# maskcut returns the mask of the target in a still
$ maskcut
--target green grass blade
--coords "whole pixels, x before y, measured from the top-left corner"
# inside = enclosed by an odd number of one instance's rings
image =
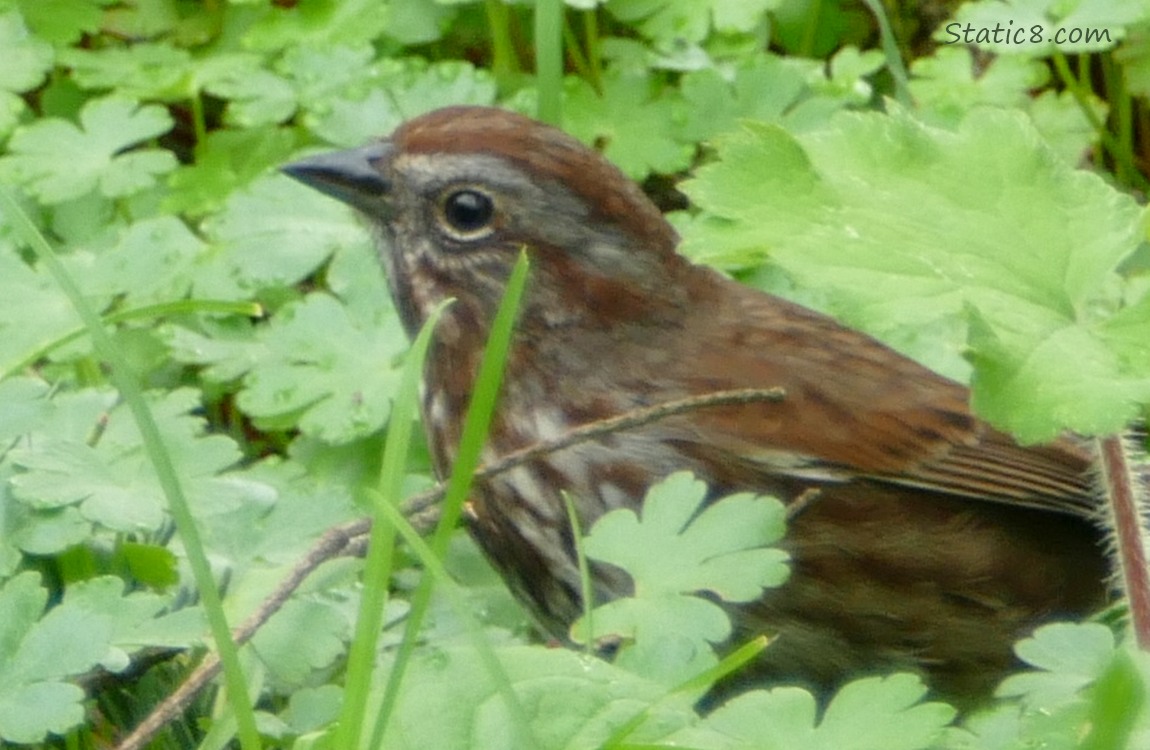
[[[431,313],[406,357],[389,424],[377,491],[367,493],[372,500],[373,521],[365,560],[364,589],[349,654],[344,697],[334,747],[355,748],[359,746],[367,710],[367,703],[388,593],[394,544],[395,528],[386,512],[400,496],[412,431],[419,403],[419,385],[427,352],[438,320],[450,301],[444,301]]]
[[[759,655],[767,646],[769,642],[767,636],[757,636],[727,655],[716,665],[685,681],[668,692],[664,697],[641,710],[617,729],[603,746],[603,750],[630,750],[647,746],[627,744],[625,739],[646,721],[652,710],[658,706],[660,702],[680,693],[691,692],[712,685],[724,677],[734,672]]]
[[[594,593],[589,564],[584,548],[585,536],[580,523],[573,499],[570,494],[564,491],[563,496],[568,519],[571,526],[580,577],[580,585],[582,601],[582,619],[587,637],[583,647],[586,654],[593,655],[595,650],[594,607]]]
[[[440,520],[432,536],[429,548],[437,559],[442,559],[446,551],[450,536],[458,524],[486,438],[500,389],[519,304],[525,288],[528,268],[527,255],[523,252],[508,279],[505,293],[493,322],[477,375],[462,433],[458,454],[450,476],[442,503]],[[413,597],[405,631],[377,716],[377,723],[372,737],[381,737],[398,696],[398,689],[415,644],[430,599],[433,577],[429,576],[422,580]]]
[[[220,658],[230,705],[236,717],[240,742],[243,750],[256,750],[261,747],[252,706],[247,693],[245,676],[239,661],[238,649],[232,640],[222,604],[198,530],[180,481],[154,418],[145,400],[141,386],[122,352],[106,330],[98,314],[89,304],[51,246],[19,206],[8,190],[0,186],[0,202],[13,226],[52,275],[86,325],[97,354],[110,365],[112,379],[129,408],[140,432],[146,453],[155,471],[185,550]]]
[[[528,718],[495,651],[485,636],[458,584],[453,580],[441,561],[441,555],[435,553],[395,507],[386,504],[384,512],[390,525],[397,531],[411,550],[419,559],[430,579],[438,584],[448,603],[465,624],[466,630],[494,685],[506,704],[513,723],[512,729],[518,741],[515,747],[527,749],[540,747],[541,743],[533,736]],[[374,735],[370,748],[382,748],[383,728],[378,725],[379,733]]]
[[[538,95],[537,119],[555,125],[561,124],[562,116],[563,36],[564,6],[562,0],[537,0],[535,7],[534,39],[536,63],[536,76]]]
[[[102,317],[103,324],[107,325],[132,320],[202,313],[259,317],[264,314],[263,306],[255,302],[198,299],[184,299],[127,309],[108,314]],[[38,348],[6,372],[0,374],[0,380],[10,377],[33,365],[53,351],[66,345],[84,336],[88,332],[88,328],[78,328]]]
[[[862,0],[874,16],[879,27],[881,42],[888,69],[894,81],[895,87],[895,97],[897,101],[907,107],[913,106],[913,98],[910,92],[907,71],[905,66],[884,7],[879,0]]]

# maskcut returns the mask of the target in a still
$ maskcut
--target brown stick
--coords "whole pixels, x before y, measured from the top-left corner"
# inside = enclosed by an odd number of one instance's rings
[[[786,397],[783,388],[765,389],[740,389],[721,391],[671,401],[627,412],[618,416],[595,421],[575,428],[553,439],[539,442],[510,453],[488,466],[480,467],[474,475],[475,481],[481,481],[510,470],[539,457],[609,434],[637,428],[676,415],[704,408],[738,405],[760,402],[780,402]],[[408,515],[421,512],[440,500],[445,492],[443,485],[413,496],[404,503],[403,512]]]
[[[704,408],[782,401],[786,396],[782,388],[723,391],[666,402],[580,426],[554,439],[540,442],[508,454],[494,463],[476,471],[475,480],[481,481],[505,472],[541,456],[609,434],[637,428],[676,415]],[[371,519],[364,518],[342,524],[327,530],[257,609],[231,634],[237,646],[248,642],[302,583],[319,565],[356,547],[370,529]],[[126,737],[116,746],[116,750],[140,750],[166,725],[184,711],[194,698],[221,671],[217,653],[208,653],[197,668]],[[415,495],[403,502],[403,512],[422,533],[431,529],[438,519],[438,509],[433,505],[443,498],[445,486],[439,486]]]
[[[1148,567],[1147,536],[1145,525],[1146,498],[1137,473],[1130,464],[1130,456],[1121,436],[1114,435],[1097,440],[1100,467],[1109,510],[1108,526],[1115,542],[1115,560],[1129,605],[1131,621],[1137,642],[1141,649],[1150,651],[1150,567]]]

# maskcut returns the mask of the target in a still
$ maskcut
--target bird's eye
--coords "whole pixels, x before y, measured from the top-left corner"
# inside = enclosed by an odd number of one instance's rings
[[[469,239],[485,233],[492,228],[492,223],[495,216],[495,204],[490,196],[474,188],[455,189],[446,194],[441,205],[442,215],[450,232]]]

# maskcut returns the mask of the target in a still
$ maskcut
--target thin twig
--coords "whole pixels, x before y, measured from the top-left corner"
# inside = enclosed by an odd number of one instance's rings
[[[783,400],[786,394],[782,388],[722,391],[665,402],[580,426],[554,439],[539,442],[508,454],[494,463],[476,471],[475,480],[480,481],[494,477],[540,457],[605,435],[638,428],[666,418],[699,409]],[[327,560],[359,550],[371,525],[370,519],[363,518],[328,529],[289,572],[276,588],[232,634],[234,643],[238,646],[248,642],[314,570]],[[177,689],[163,701],[117,746],[115,750],[140,750],[166,725],[184,711],[194,698],[221,670],[216,653],[210,653]],[[443,497],[445,486],[438,486],[410,497],[402,505],[403,513],[422,534],[432,528],[439,516],[435,504]]]
[[[327,560],[338,556],[370,527],[369,519],[360,519],[331,528],[325,532],[293,568],[277,587],[243,623],[232,631],[232,639],[238,647],[249,641],[274,613],[279,610],[291,595],[314,570]],[[166,725],[177,717],[206,685],[219,674],[221,666],[217,653],[208,654],[197,668],[163,701],[117,746],[117,750],[139,750]]]
[[[553,439],[538,442],[519,450],[509,453],[491,465],[480,468],[474,476],[478,482],[506,472],[539,457],[609,434],[637,428],[676,415],[704,408],[738,405],[761,402],[780,402],[786,397],[783,388],[766,389],[742,389],[722,391],[665,402],[654,406],[633,410],[618,416],[595,421],[575,428]],[[444,490],[438,487],[410,497],[404,504],[403,511],[408,515],[423,511],[441,499]]]

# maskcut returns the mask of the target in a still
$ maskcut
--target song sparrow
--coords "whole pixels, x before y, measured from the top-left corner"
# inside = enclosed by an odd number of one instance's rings
[[[433,306],[449,296],[457,299],[439,322],[425,375],[424,417],[438,470],[451,466],[481,352],[508,274],[522,247],[533,263],[485,461],[599,419],[682,397],[744,387],[783,387],[782,401],[693,411],[543,456],[476,487],[470,529],[512,587],[558,637],[580,613],[579,576],[561,490],[575,497],[584,529],[608,509],[637,506],[648,486],[674,470],[691,469],[717,493],[750,489],[788,500],[818,494],[793,520],[785,544],[794,560],[790,581],[739,613],[740,628],[777,634],[761,665],[773,673],[823,686],[862,672],[911,667],[928,675],[935,687],[950,694],[983,690],[1011,664],[1010,644],[1042,620],[1087,611],[1104,601],[1106,569],[1091,518],[1087,453],[1069,439],[1041,447],[1022,447],[970,414],[967,390],[825,316],[736,283],[677,254],[675,232],[641,190],[601,156],[560,131],[521,116],[491,108],[455,107],[420,116],[367,147],[305,159],[285,167],[286,173],[357,208],[376,234],[395,301],[408,331],[416,332]],[[599,570],[594,578],[600,600],[626,592],[618,571]]]

